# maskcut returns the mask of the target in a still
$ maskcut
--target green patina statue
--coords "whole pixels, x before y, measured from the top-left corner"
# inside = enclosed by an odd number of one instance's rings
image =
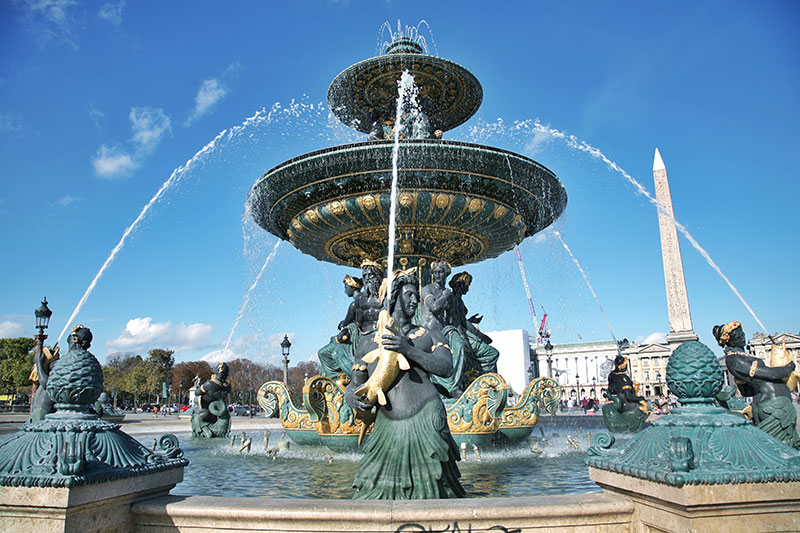
[[[103,388],[102,366],[88,349],[92,339],[92,332],[81,324],[73,328],[69,336],[69,352],[43,374],[39,369],[40,384],[45,383],[37,393],[46,392],[54,410],[43,415],[43,419],[27,422],[14,434],[0,444],[0,486],[51,487],[68,487],[116,480],[186,466],[176,436],[169,434],[159,436],[156,446],[160,451],[152,451],[119,429],[120,425],[100,418],[91,410]]]
[[[786,384],[786,380],[793,372],[796,366],[793,362],[777,367],[767,366],[764,361],[745,353],[746,338],[739,321],[733,321],[727,324],[714,326],[713,333],[719,345],[723,347],[727,369],[734,376],[740,393],[744,396],[753,398],[750,411],[745,412],[752,417],[754,425],[791,447],[800,449],[800,439],[796,426],[796,412],[792,403],[790,391]]]
[[[192,416],[191,423],[193,436],[199,436],[207,438],[226,437],[230,430],[230,415],[227,409],[227,399],[231,389],[230,385],[227,381],[229,369],[227,364],[223,362],[218,365],[216,373],[206,382],[198,388],[195,392],[199,408]]]
[[[481,374],[497,372],[497,361],[499,357],[499,351],[491,345],[492,339],[480,331],[477,326],[481,321],[483,317],[475,314],[467,318],[468,310],[462,298],[468,293],[473,277],[467,272],[462,272],[453,276],[449,283],[452,293],[452,299],[445,315],[447,319],[447,325],[442,331],[448,340],[453,354],[454,367],[460,367],[461,383],[454,389],[450,391],[452,397],[459,397],[464,388]]]
[[[364,445],[364,454],[353,482],[355,499],[427,499],[465,497],[465,492],[459,481],[460,474],[456,463],[461,457],[448,427],[444,405],[430,378],[431,374],[445,378],[452,373],[452,355],[443,337],[436,331],[412,324],[419,303],[418,282],[415,269],[394,272],[389,307],[390,323],[367,332],[356,347],[356,358],[371,361],[368,365],[358,365],[346,390],[345,401],[355,410],[364,413],[372,410],[372,390],[381,389],[376,400],[378,407],[374,428]],[[387,361],[393,355],[392,364],[404,357],[407,370],[402,370],[403,364],[393,374],[387,371]]]
[[[647,409],[645,399],[641,396],[637,395],[634,389],[634,384],[627,372],[628,364],[628,359],[620,354],[614,359],[614,369],[608,374],[608,387],[605,397],[611,402],[601,407],[606,428],[615,433],[632,433],[640,430],[647,416]]]
[[[350,378],[354,361],[354,347],[360,335],[360,328],[363,314],[358,304],[361,296],[361,289],[363,285],[361,279],[346,275],[343,281],[344,291],[347,296],[353,299],[349,306],[345,317],[338,325],[339,333],[331,338],[329,343],[317,352],[321,365],[321,375],[330,378],[335,378],[343,374]]]

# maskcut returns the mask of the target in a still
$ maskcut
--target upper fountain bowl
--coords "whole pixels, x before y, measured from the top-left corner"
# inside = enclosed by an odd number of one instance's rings
[[[447,131],[465,122],[477,111],[481,104],[483,96],[482,88],[476,77],[465,68],[449,60],[424,54],[420,45],[409,38],[398,38],[388,46],[384,55],[367,59],[348,67],[333,80],[328,90],[328,101],[331,111],[345,124],[361,132],[370,133],[379,124],[394,120],[398,91],[398,81],[406,69],[411,74],[419,91],[419,103],[422,111],[427,115],[433,130]]]
[[[446,260],[454,266],[469,264],[497,256],[552,223],[566,208],[567,195],[563,185],[549,169],[527,157],[497,148],[447,140],[409,139],[400,142],[396,257],[401,268],[419,266],[424,272],[433,260]],[[274,167],[257,180],[250,193],[249,200],[252,216],[258,224],[281,239],[287,239],[301,251],[323,261],[358,267],[363,259],[386,260],[392,174],[392,141],[373,141],[333,147],[305,154]]]

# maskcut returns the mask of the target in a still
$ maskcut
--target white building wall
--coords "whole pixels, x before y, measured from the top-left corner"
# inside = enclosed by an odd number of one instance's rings
[[[527,331],[519,329],[520,330],[508,330],[489,332],[485,332],[493,341],[491,345],[499,351],[498,372],[507,382],[515,394],[520,394],[528,383],[528,375],[527,370],[530,364],[530,343]]]

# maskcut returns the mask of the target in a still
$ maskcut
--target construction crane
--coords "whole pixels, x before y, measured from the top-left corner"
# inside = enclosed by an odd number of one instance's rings
[[[532,316],[534,327],[539,322],[536,313],[529,285],[523,263],[520,251],[518,245],[515,245],[515,251],[520,271]],[[542,337],[541,332],[543,327],[545,326],[546,314],[545,314],[536,337],[535,346],[540,344]]]

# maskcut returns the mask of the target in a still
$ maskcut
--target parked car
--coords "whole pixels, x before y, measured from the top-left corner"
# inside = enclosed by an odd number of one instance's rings
[[[257,413],[253,406],[244,406],[240,405],[233,408],[233,414],[240,416],[253,416]]]

